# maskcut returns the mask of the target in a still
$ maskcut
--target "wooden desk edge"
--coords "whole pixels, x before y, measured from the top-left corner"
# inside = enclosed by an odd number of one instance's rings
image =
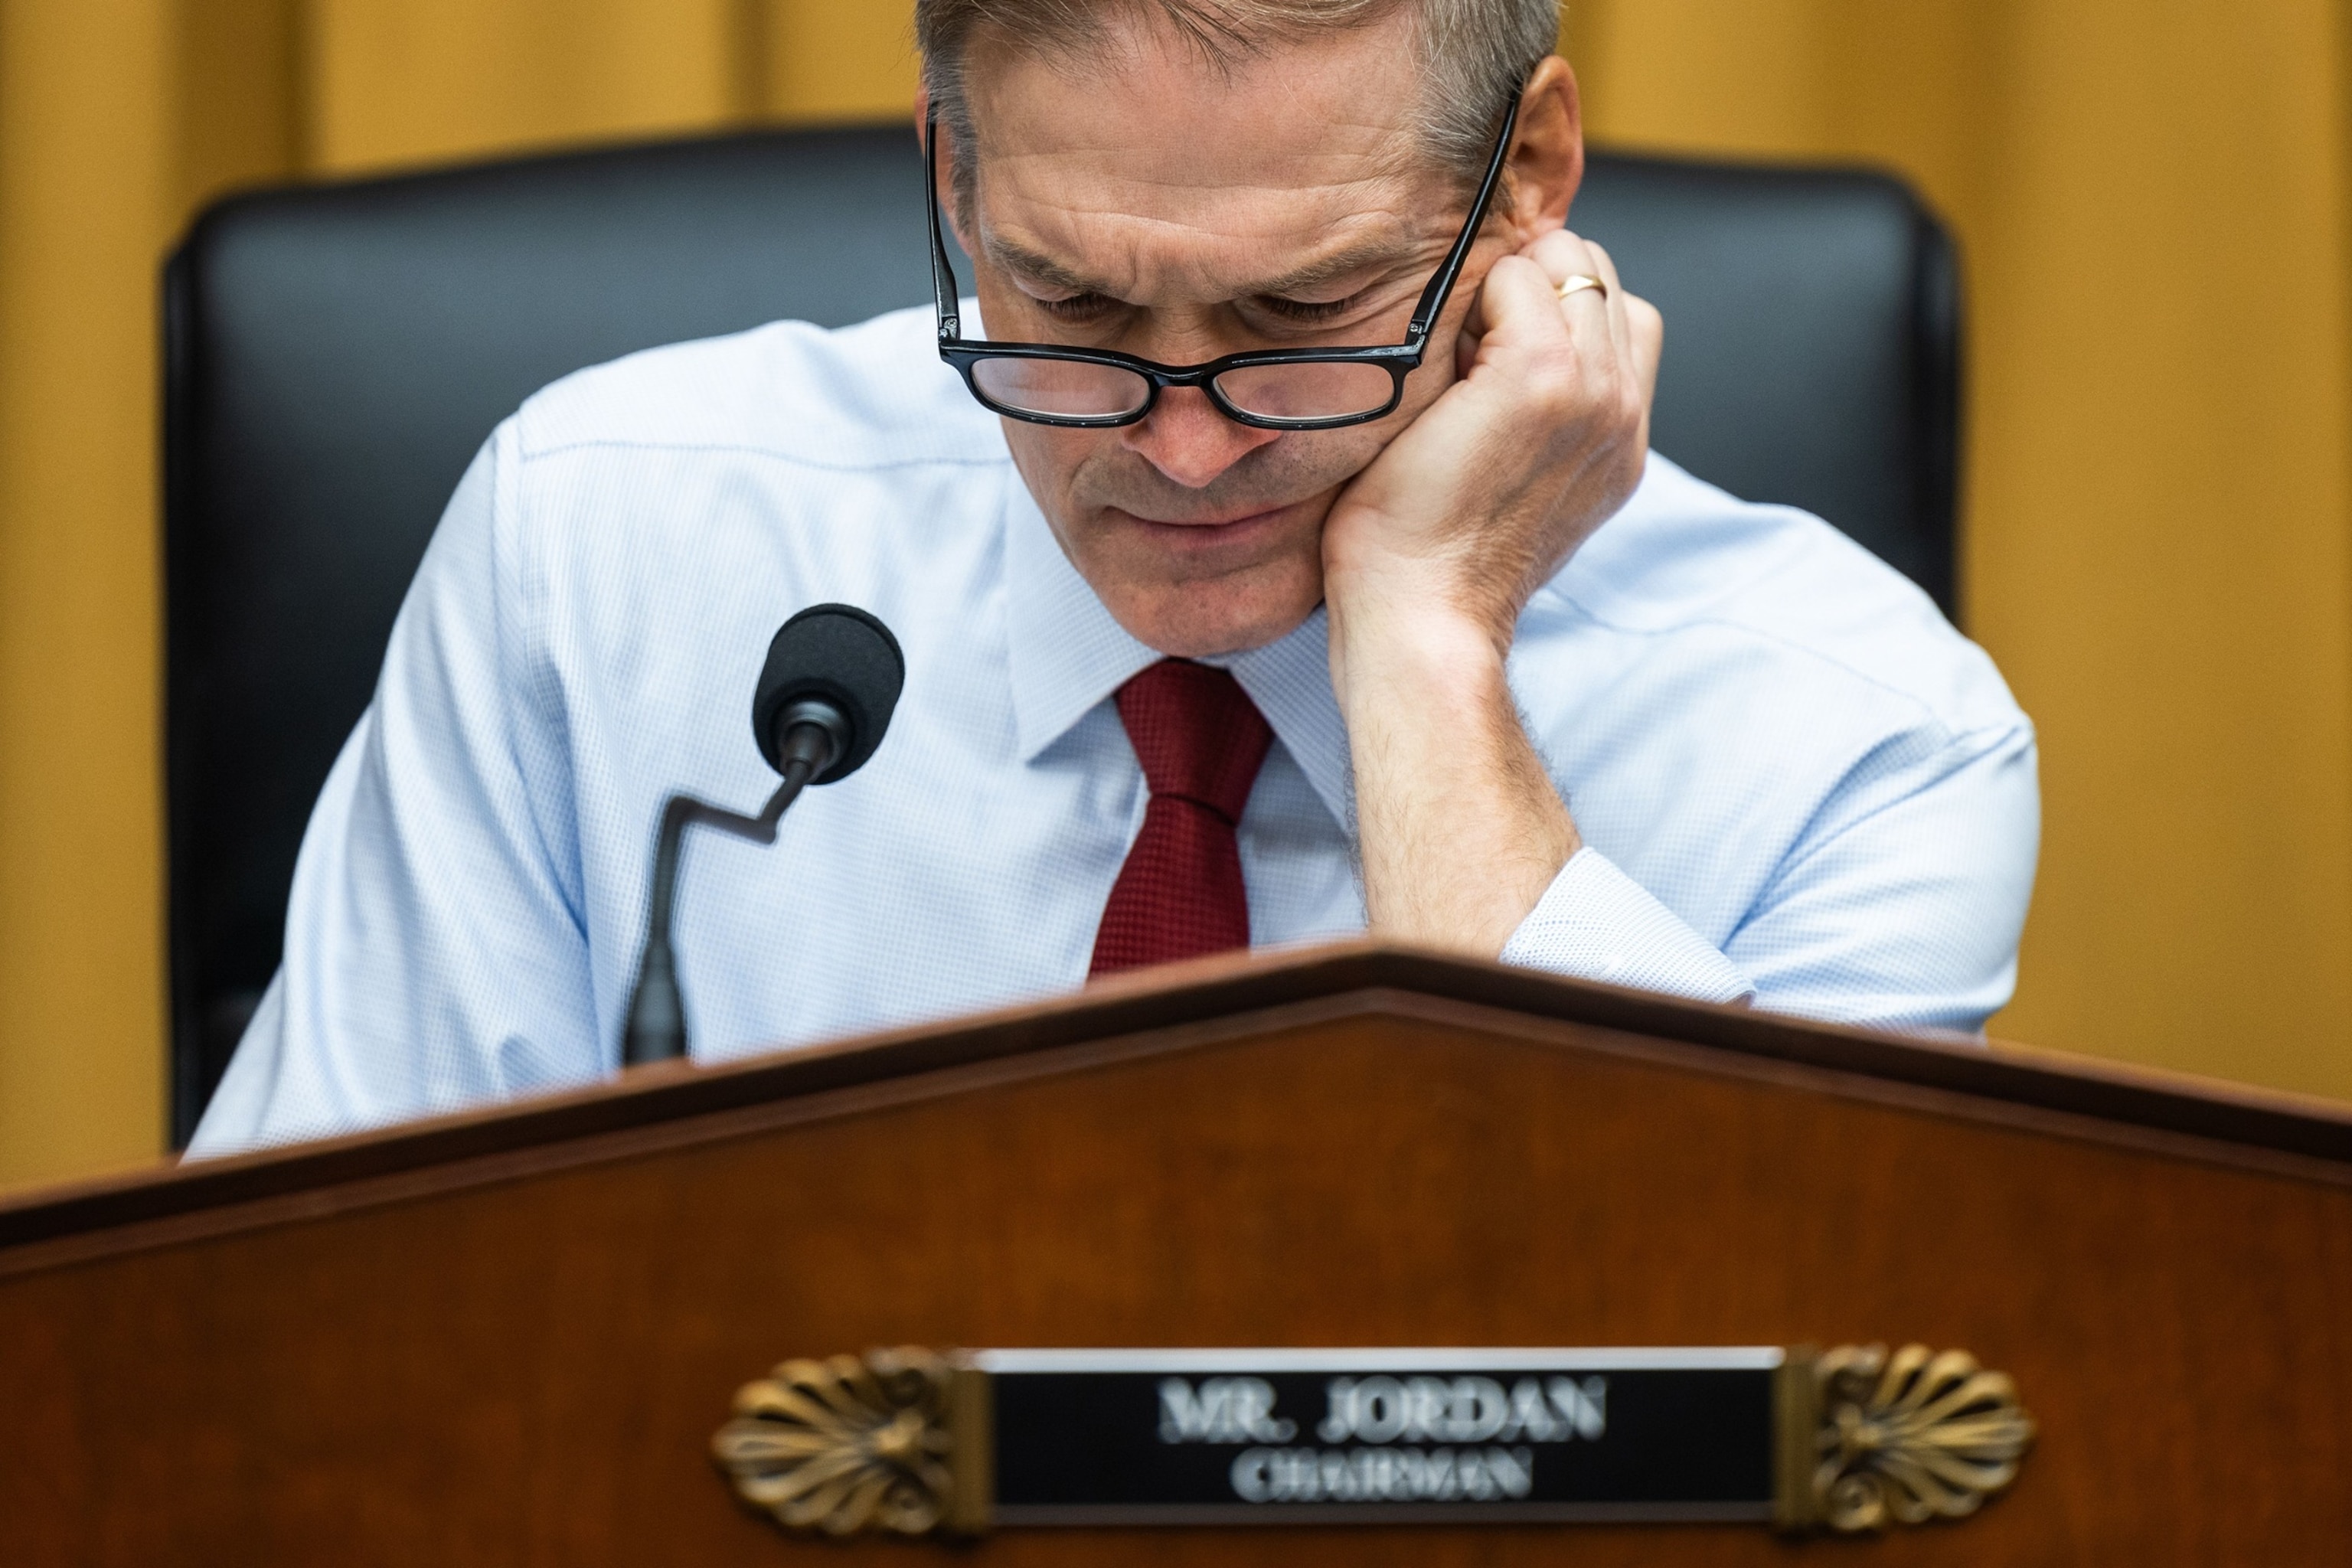
[[[635,1130],[1102,1041],[1228,1021],[1363,993],[1424,996],[1803,1067],[2282,1154],[2352,1183],[2352,1106],[2034,1048],[1893,1035],[1685,1000],[1359,940],[1311,949],[1223,956],[1133,974],[1022,1006],[709,1066],[666,1063],[585,1087],[310,1143],[38,1189],[0,1201],[0,1273],[39,1264],[19,1248],[47,1255],[58,1239],[287,1195]],[[1231,1027],[1213,1027],[1202,1037],[1231,1037]]]

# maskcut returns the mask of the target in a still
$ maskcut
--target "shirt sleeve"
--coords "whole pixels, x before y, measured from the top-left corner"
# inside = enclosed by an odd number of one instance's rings
[[[593,1011],[558,686],[535,648],[536,581],[517,539],[511,426],[502,427],[475,460],[446,509],[397,619],[374,698],[337,759],[306,831],[291,890],[283,961],[190,1145],[192,1156],[215,1155],[375,1125],[599,1075],[605,1066]]]
[[[1760,1007],[1882,1028],[1978,1032],[2013,993],[2018,949],[2038,856],[2039,803],[2033,731],[2021,720],[2013,725],[1953,736],[1923,750],[1909,736],[1861,761],[1820,805],[1749,907],[1720,942],[1711,941],[1589,846],[1572,858],[1503,950],[1504,962],[1717,1003],[1750,998]]]
[[[1726,955],[1597,850],[1586,845],[1572,857],[1504,947],[1502,962],[1571,976],[1714,1002],[1732,1002],[1752,994],[1756,987]]]
[[[2038,859],[2040,816],[2036,748],[2032,730],[2021,718],[2013,725],[1960,734],[1908,765],[1884,773],[1866,760],[1790,853],[1725,948],[1756,980],[1758,1005],[1874,1027],[1978,1033],[2014,993],[2019,948]]]

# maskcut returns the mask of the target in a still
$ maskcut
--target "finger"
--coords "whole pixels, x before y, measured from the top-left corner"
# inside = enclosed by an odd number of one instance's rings
[[[1658,389],[1658,362],[1665,353],[1665,318],[1658,314],[1658,307],[1616,283],[1616,264],[1601,247],[1591,247],[1600,252],[1600,263],[1609,268],[1609,292],[1625,310],[1625,335],[1633,347],[1633,361],[1642,381],[1642,400],[1647,401]]]
[[[1594,246],[1565,229],[1546,236],[1530,248],[1554,286],[1559,314],[1568,323],[1580,356],[1594,369],[1626,367],[1628,383],[1633,379],[1631,343],[1611,279]],[[1581,289],[1561,297],[1559,288],[1576,277],[1599,278],[1603,287]]]
[[[1655,306],[1623,287],[1612,258],[1604,247],[1593,242],[1586,242],[1617,306],[1631,362],[1636,368],[1645,401],[1654,392],[1663,348],[1664,321]]]
[[[1564,229],[1547,236],[1533,247],[1556,289],[1580,277],[1599,279],[1601,288],[1586,287],[1559,297],[1559,310],[1570,325],[1581,354],[1605,354],[1609,366],[1632,365],[1631,342],[1612,283],[1596,246]]]
[[[1587,269],[1584,275],[1600,279],[1605,289],[1611,345],[1616,363],[1624,372],[1623,387],[1646,407],[1654,390],[1663,336],[1663,323],[1654,308],[1625,289],[1612,258],[1602,245],[1580,238],[1574,248],[1556,247],[1550,258],[1554,266],[1574,266]],[[1592,294],[1597,298],[1604,297],[1600,289],[1579,291]]]
[[[1511,342],[1548,349],[1559,347],[1574,337],[1573,324],[1561,310],[1557,289],[1547,269],[1534,258],[1524,253],[1499,259],[1487,274],[1478,302],[1484,338],[1501,336]]]
[[[1595,416],[1613,425],[1632,403],[1636,370],[1614,352],[1602,310],[1580,307],[1570,319],[1547,270],[1529,257],[1513,257],[1497,263],[1487,278],[1489,331],[1477,360],[1502,373],[1502,381],[1481,384],[1506,388],[1516,416],[1531,416],[1549,429],[1579,426]]]
[[[1599,279],[1601,288],[1582,289],[1563,299],[1564,310],[1587,295],[1602,302],[1611,349],[1618,363],[1627,369],[1626,384],[1647,388],[1651,382],[1643,370],[1643,357],[1633,319],[1633,307],[1638,303],[1623,288],[1612,260],[1601,244],[1570,235],[1575,245],[1555,247],[1549,258],[1553,266],[1569,268],[1562,279],[1582,276]]]
[[[1537,246],[1528,246],[1499,258],[1488,271],[1465,316],[1461,334],[1465,343],[1474,343],[1494,329],[1495,320],[1486,283],[1493,279],[1497,268],[1508,272],[1506,262],[1534,260]]]
[[[1600,289],[1584,288],[1560,298],[1562,310],[1570,314],[1597,305],[1605,308],[1610,297],[1609,279],[1601,274],[1592,246],[1571,232],[1562,229],[1545,235],[1529,248],[1531,256],[1542,266],[1557,289],[1579,277],[1599,279],[1604,286]]]
[[[1545,270],[1526,249],[1498,259],[1486,274],[1465,318],[1456,348],[1456,375],[1466,375],[1495,333],[1508,325],[1510,342],[1561,344],[1569,336],[1568,323],[1558,308],[1557,295]]]
[[[1612,257],[1599,242],[1587,240],[1585,246],[1594,276],[1601,280],[1611,306],[1610,315],[1612,341],[1627,363],[1634,363],[1636,352],[1630,319],[1633,298],[1624,291]]]
[[[1621,287],[1620,278],[1612,258],[1600,242],[1587,240],[1585,247],[1594,268],[1594,275],[1600,277],[1609,289],[1612,297],[1619,293]]]

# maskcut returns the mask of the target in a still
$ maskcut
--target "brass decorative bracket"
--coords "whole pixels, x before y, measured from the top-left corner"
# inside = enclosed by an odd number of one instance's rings
[[[742,1500],[789,1528],[844,1536],[867,1531],[911,1535],[985,1532],[992,1505],[987,1376],[929,1350],[903,1348],[782,1363],[769,1378],[744,1385],[735,1398],[735,1416],[713,1438],[711,1450]]]
[[[1790,1349],[1778,1382],[1777,1524],[1784,1530],[1854,1533],[1968,1516],[2011,1483],[2037,1430],[2008,1374],[1982,1370],[1965,1351],[1935,1352],[1913,1343],[1889,1354],[1885,1345],[1843,1346],[1819,1354],[1807,1346]]]

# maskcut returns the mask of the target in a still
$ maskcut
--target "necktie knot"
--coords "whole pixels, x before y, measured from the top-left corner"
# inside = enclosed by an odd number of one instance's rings
[[[1273,738],[1270,727],[1230,671],[1171,658],[1147,668],[1119,689],[1115,701],[1152,796],[1179,796],[1213,811],[1228,824],[1237,824]]]

